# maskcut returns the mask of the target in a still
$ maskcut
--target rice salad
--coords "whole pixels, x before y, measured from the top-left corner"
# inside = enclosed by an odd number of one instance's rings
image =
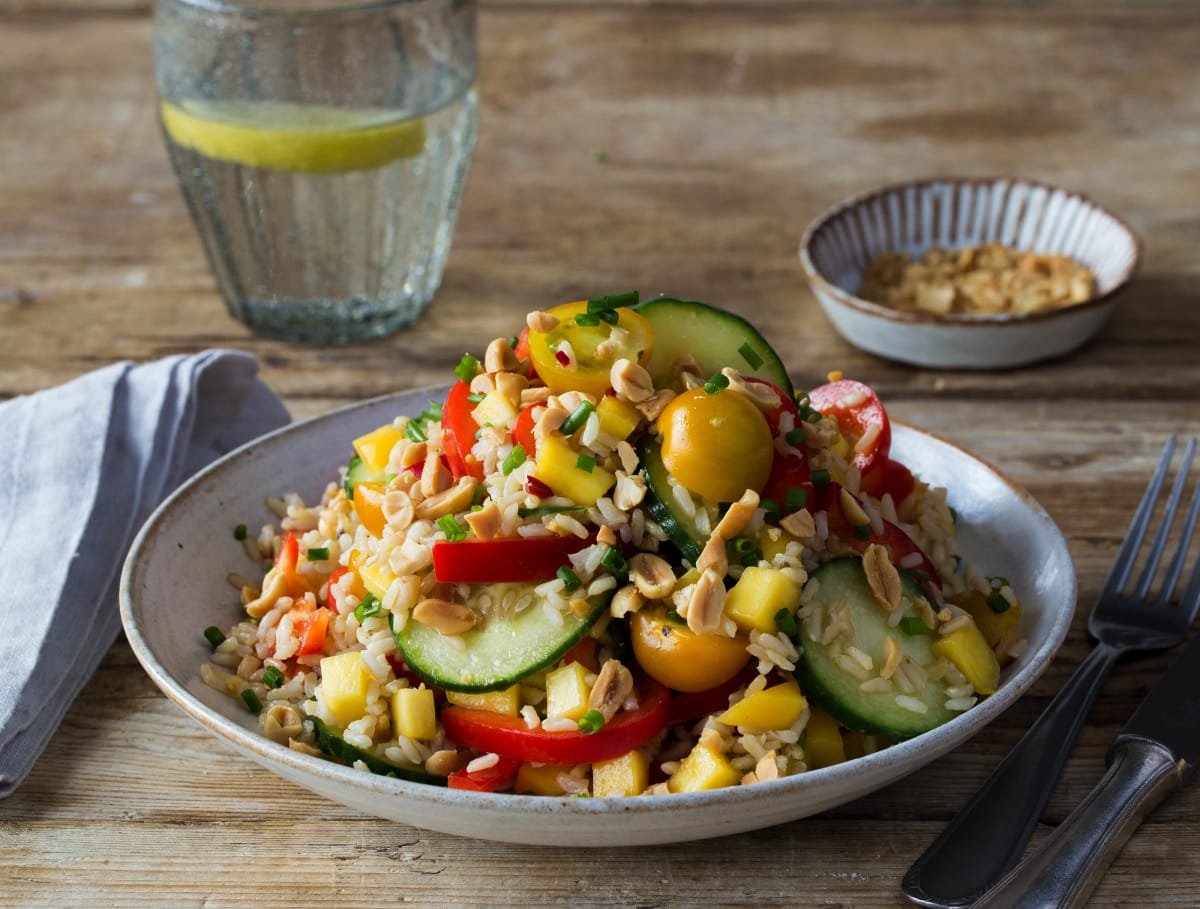
[[[233,628],[204,630],[213,650],[201,678],[257,714],[265,736],[283,746],[376,773],[467,790],[598,797],[656,795],[761,783],[841,763],[940,726],[996,691],[1002,666],[1020,653],[1020,602],[1006,580],[980,571],[959,558],[946,490],[929,487],[890,456],[891,429],[885,409],[870,386],[834,373],[818,387],[798,391],[768,341],[742,318],[706,303],[629,293],[531,311],[519,335],[492,340],[481,358],[464,355],[446,398],[347,442],[347,464],[314,504],[291,492],[268,500],[278,522],[234,533],[264,568],[260,577],[231,576],[245,615]]]

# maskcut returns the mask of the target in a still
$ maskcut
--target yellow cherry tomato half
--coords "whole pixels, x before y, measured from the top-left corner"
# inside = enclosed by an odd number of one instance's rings
[[[657,421],[657,428],[662,437],[662,458],[667,471],[688,490],[716,502],[730,502],[738,500],[748,488],[760,492],[770,475],[774,454],[771,430],[761,411],[742,394],[725,389],[711,395],[702,386],[678,395],[664,410]]]
[[[732,638],[719,635],[698,635],[685,625],[667,619],[665,608],[648,605],[631,616],[631,635],[633,650],[638,663],[649,676],[673,689],[683,692],[700,692],[724,683],[735,676],[749,660],[746,638],[740,635]]]
[[[612,366],[619,358],[644,364],[649,361],[653,346],[653,329],[644,317],[630,309],[624,307],[613,310],[617,315],[616,325],[587,314],[587,301],[579,301],[555,307],[547,312],[560,321],[550,332],[529,332],[529,353],[533,368],[555,395],[576,389],[600,398],[611,385],[610,375]],[[579,324],[578,316],[582,316],[585,324]],[[622,329],[614,335],[614,328]]]

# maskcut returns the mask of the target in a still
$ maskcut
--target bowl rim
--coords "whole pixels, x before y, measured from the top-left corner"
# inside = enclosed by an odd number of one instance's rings
[[[929,177],[885,184],[853,195],[825,209],[810,222],[802,235],[798,252],[801,265],[809,282],[816,290],[842,305],[868,315],[907,325],[976,326],[1021,326],[1074,316],[1080,312],[1096,309],[1108,303],[1128,286],[1141,267],[1144,250],[1142,241],[1126,220],[1082,193],[1042,180],[1010,176],[982,176],[978,177]],[[1000,183],[1058,192],[1092,207],[1112,221],[1128,239],[1133,251],[1130,262],[1118,281],[1107,291],[1081,302],[1032,313],[979,315],[926,313],[899,310],[866,300],[837,285],[817,268],[811,257],[811,247],[817,235],[836,219],[847,212],[880,198],[908,189],[947,184],[956,188],[968,185],[979,186]]]
[[[120,580],[120,613],[125,633],[137,660],[161,692],[188,716],[243,755],[309,779],[319,778],[335,786],[370,792],[374,798],[403,799],[416,815],[419,806],[439,805],[510,814],[535,815],[550,812],[582,819],[595,814],[632,818],[646,811],[705,811],[766,797],[803,799],[802,793],[825,782],[832,786],[862,771],[884,775],[888,765],[918,760],[915,753],[927,749],[937,755],[963,745],[1023,697],[1050,666],[1066,638],[1077,609],[1077,584],[1067,541],[1057,523],[1022,485],[981,457],[942,436],[897,420],[894,424],[931,442],[952,448],[988,471],[1015,495],[1038,520],[1045,522],[1068,568],[1067,601],[1051,622],[1045,638],[1032,647],[1029,662],[1011,674],[999,691],[959,717],[923,735],[843,764],[775,781],[749,792],[741,787],[644,799],[640,797],[617,797],[593,800],[524,795],[463,792],[427,784],[369,774],[281,747],[202,702],[159,658],[143,630],[133,587],[144,550],[149,549],[165,514],[183,506],[212,477],[232,469],[235,463],[253,456],[263,443],[298,434],[328,421],[408,395],[433,391],[432,387],[383,394],[288,424],[238,447],[197,473],[169,495],[140,528],[122,568]],[[306,783],[284,771],[274,770],[302,786]],[[861,791],[860,796],[883,786],[884,782]],[[682,837],[669,842],[682,842],[696,837]],[[341,802],[327,791],[322,796]],[[445,829],[430,823],[429,829]]]

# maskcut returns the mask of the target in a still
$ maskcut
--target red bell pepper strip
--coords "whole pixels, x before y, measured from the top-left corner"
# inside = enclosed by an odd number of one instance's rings
[[[449,788],[471,791],[494,792],[510,788],[514,782],[521,762],[501,756],[499,761],[491,767],[471,772],[464,768],[449,773],[447,781]]]
[[[787,508],[788,491],[792,489],[802,490],[803,507],[811,507],[814,493],[806,446],[801,442],[786,454],[776,450],[770,474],[762,492],[762,498],[772,499],[779,503],[785,513],[796,510]],[[792,428],[803,428],[796,405],[784,390],[767,381],[751,377],[744,377],[746,382],[767,386],[776,392],[780,402],[777,407],[764,413],[773,437],[777,438],[782,435],[780,428],[780,420],[785,413],[792,415]]]
[[[490,540],[440,541],[434,543],[432,552],[435,576],[440,583],[490,583],[546,581],[554,578],[559,568],[568,563],[569,556],[591,544],[594,538],[568,537],[503,538]]]
[[[326,590],[327,590],[326,600],[328,606],[333,613],[338,614],[342,612],[337,596],[335,592],[335,588],[341,577],[347,573],[349,569],[345,566],[339,566],[328,578]]]
[[[826,512],[829,534],[836,537],[845,545],[858,552],[864,552],[872,542],[885,546],[894,565],[899,568],[902,560],[914,552],[920,556],[920,562],[901,570],[911,571],[918,584],[928,583],[941,592],[942,582],[931,560],[911,537],[896,525],[883,519],[883,533],[877,534],[871,529],[866,539],[861,539],[843,511],[840,494],[843,487],[833,481],[818,488],[816,492],[816,510]]]
[[[534,421],[533,412],[534,406],[530,405],[519,413],[514,423],[511,433],[514,444],[522,446],[527,457],[531,459],[535,457],[536,449],[536,438],[534,432]]]
[[[517,337],[517,341],[514,347],[514,354],[519,361],[524,361],[526,365],[524,375],[530,379],[536,378],[537,374],[532,364],[532,357],[530,347],[529,338],[530,330],[528,326],[524,326]]]
[[[891,441],[890,422],[883,406],[875,392],[865,384],[854,380],[844,379],[821,386],[809,392],[811,406],[825,415],[832,415],[837,420],[840,432],[855,450],[850,463],[859,470],[861,476],[865,476],[888,459]]]
[[[293,619],[293,629],[300,643],[295,655],[299,656],[320,653],[323,649],[330,617],[330,610],[325,607],[320,607],[296,615]]]
[[[456,480],[464,476],[470,476],[479,481],[483,481],[483,466],[471,452],[479,427],[471,414],[473,407],[469,399],[470,387],[467,383],[460,381],[451,388],[443,407],[441,423],[443,453],[448,468]]]
[[[451,706],[441,711],[440,718],[447,735],[456,744],[524,761],[551,764],[591,763],[617,757],[645,744],[666,726],[671,702],[669,689],[646,676],[638,679],[639,705],[636,710],[619,712],[595,733],[587,734],[581,731],[547,731],[540,728],[530,729],[523,719],[480,710]]]

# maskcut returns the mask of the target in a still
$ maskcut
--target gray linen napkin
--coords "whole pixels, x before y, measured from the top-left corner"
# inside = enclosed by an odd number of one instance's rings
[[[143,365],[120,363],[92,372],[62,386],[0,403],[0,628],[0,800],[12,793],[23,780],[120,630],[117,591],[120,569],[133,537],[154,508],[187,477],[229,450],[290,421],[285,407],[257,376],[257,360],[240,352],[213,350],[190,356],[176,356]]]

